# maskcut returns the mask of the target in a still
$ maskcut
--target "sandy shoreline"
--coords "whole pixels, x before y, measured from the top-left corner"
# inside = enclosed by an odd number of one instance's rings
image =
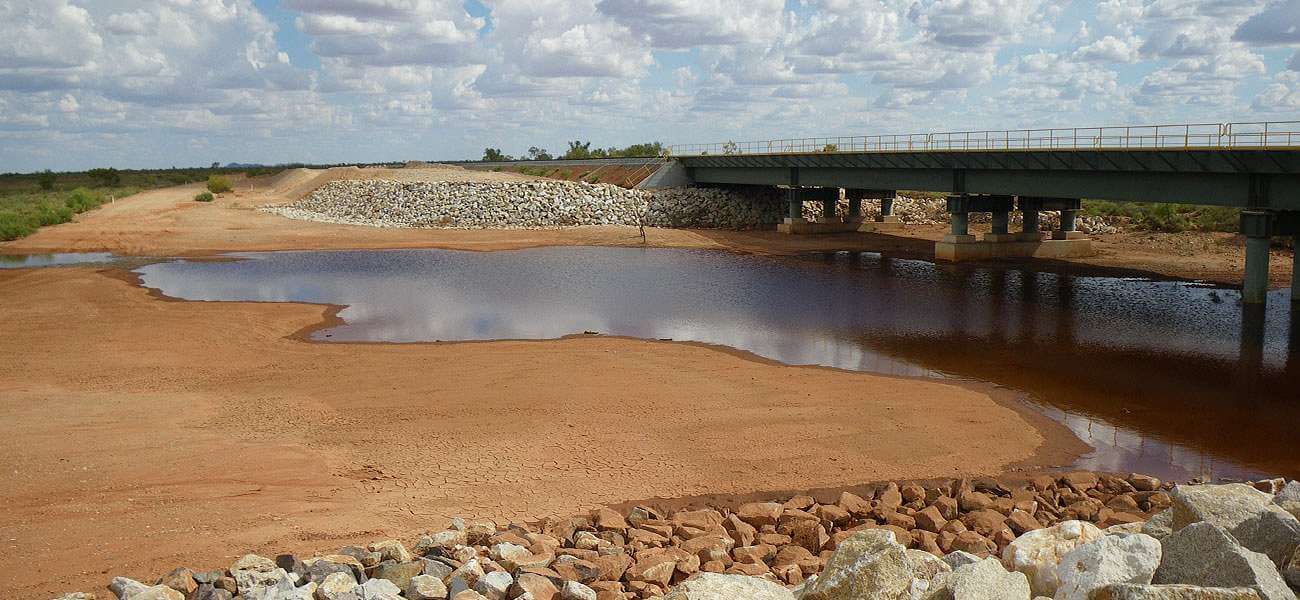
[[[761,362],[700,345],[591,337],[539,342],[367,345],[303,342],[293,334],[320,324],[330,308],[293,304],[161,301],[143,289],[88,267],[0,272],[0,303],[11,308],[0,336],[0,446],[14,466],[0,477],[7,512],[0,520],[0,532],[17,551],[0,560],[3,590],[46,593],[102,585],[107,571],[145,576],[179,564],[224,564],[234,554],[261,549],[321,550],[379,535],[408,536],[443,525],[450,516],[531,519],[636,499],[854,485],[877,480],[1000,473],[1046,453],[1053,464],[1083,449],[1062,426],[1036,422],[980,392],[947,384]],[[37,564],[57,565],[59,572],[42,572]]]

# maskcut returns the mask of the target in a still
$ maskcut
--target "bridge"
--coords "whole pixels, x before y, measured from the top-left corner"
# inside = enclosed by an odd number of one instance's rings
[[[783,232],[886,231],[902,227],[891,214],[897,189],[946,193],[952,231],[935,245],[936,259],[953,261],[1002,257],[1064,257],[1091,254],[1091,243],[1074,226],[1083,199],[1231,206],[1242,209],[1241,230],[1247,239],[1243,303],[1263,304],[1267,293],[1270,243],[1275,236],[1300,236],[1300,121],[973,131],[891,135],[846,136],[674,145],[658,160],[642,159],[654,172],[642,185],[650,187],[686,185],[738,185],[777,186],[786,190],[788,217],[777,227]],[[979,238],[970,234],[969,213],[991,213],[992,232]],[[1060,211],[1060,227],[1046,237],[1039,229],[1039,212]],[[862,219],[862,201],[879,200],[882,214],[873,223]],[[812,223],[802,219],[803,202],[820,202],[822,215]],[[849,201],[849,219],[839,220],[834,209],[842,197]],[[1022,212],[1023,231],[1009,232],[1010,214]],[[1300,304],[1300,277],[1292,277],[1292,301]],[[1294,270],[1300,274],[1300,252]]]

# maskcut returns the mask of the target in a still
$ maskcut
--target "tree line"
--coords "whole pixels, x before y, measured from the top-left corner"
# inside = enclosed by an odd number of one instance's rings
[[[572,160],[602,158],[629,158],[656,157],[661,155],[664,149],[662,144],[658,142],[635,144],[622,148],[613,147],[592,149],[590,141],[575,140],[568,143],[568,148],[566,152],[558,157],[551,154],[548,150],[534,146],[529,148],[527,155],[517,158],[504,154],[499,148],[485,148],[482,161],[487,162],[497,162],[519,160]]]

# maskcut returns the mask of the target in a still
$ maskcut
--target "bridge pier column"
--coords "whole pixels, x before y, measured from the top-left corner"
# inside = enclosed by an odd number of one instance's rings
[[[1022,197],[1018,199],[1019,208],[1022,213],[1023,224],[1020,239],[1024,241],[1038,242],[1042,240],[1040,214],[1042,208],[1042,204],[1041,200]]]
[[[796,223],[807,222],[803,219],[802,210],[802,190],[795,188],[791,188],[787,190],[787,215],[786,219],[787,223],[796,222]]]
[[[1071,201],[1071,207],[1060,209],[1060,223],[1057,230],[1053,232],[1052,238],[1055,240],[1062,240],[1083,239],[1084,235],[1077,231],[1077,216],[1081,206],[1080,201],[1076,199]]]
[[[880,215],[877,219],[878,222],[898,222],[899,218],[894,213],[894,202],[896,191],[890,190],[880,198],[881,206],[880,211]]]
[[[984,235],[984,241],[995,243],[1013,242],[1019,240],[1020,235],[1014,235],[1009,232],[1010,212],[1014,207],[1014,199],[1010,196],[986,196],[982,207],[990,211],[992,218],[991,233]]]
[[[1274,215],[1268,211],[1247,211],[1241,212],[1241,231],[1246,237],[1246,257],[1242,296],[1243,304],[1265,305],[1269,282],[1270,243],[1274,227]]]
[[[836,214],[838,202],[838,189],[836,188],[837,193],[832,196],[823,197],[821,201],[821,214],[818,222],[827,223],[831,223],[839,221]]]
[[[878,232],[897,231],[902,229],[903,225],[893,214],[893,198],[896,194],[895,190],[860,189],[845,189],[845,196],[850,199],[850,223],[857,224],[856,230],[860,232]],[[881,201],[881,213],[872,221],[865,221],[861,212],[861,202],[868,199]]]
[[[954,244],[976,242],[975,236],[969,234],[969,214],[971,206],[971,197],[964,194],[947,196],[947,209],[950,215],[951,228],[949,234],[944,236],[943,243],[950,243]]]

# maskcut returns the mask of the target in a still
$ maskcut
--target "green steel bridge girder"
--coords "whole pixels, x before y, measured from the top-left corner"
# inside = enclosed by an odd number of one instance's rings
[[[1300,210],[1300,149],[1292,150],[1196,150],[949,152],[845,153],[772,155],[700,156],[678,158],[696,183],[831,187],[855,189],[901,189],[940,192],[1214,205],[1279,210]]]

